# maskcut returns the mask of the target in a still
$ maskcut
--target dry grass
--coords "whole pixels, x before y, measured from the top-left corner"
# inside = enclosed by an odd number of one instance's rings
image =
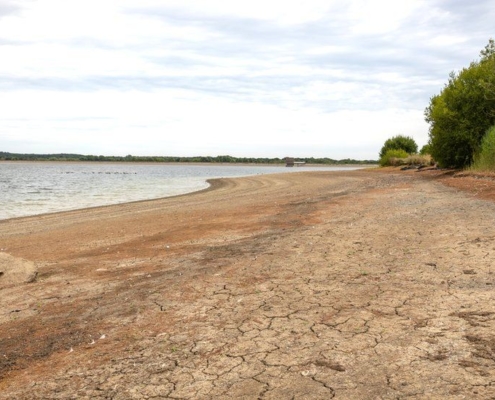
[[[406,165],[412,165],[429,166],[434,164],[434,162],[431,156],[432,155],[425,155],[413,154],[415,155],[411,155],[406,158],[402,160],[405,166]]]
[[[399,166],[415,165],[420,166],[429,166],[434,165],[434,161],[430,155],[424,155],[414,154],[404,158],[392,157],[388,159],[388,165],[396,167]]]

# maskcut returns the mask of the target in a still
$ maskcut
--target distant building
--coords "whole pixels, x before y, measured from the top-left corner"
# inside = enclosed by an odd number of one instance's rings
[[[302,161],[295,161],[295,159],[291,157],[287,157],[285,158],[286,166],[287,167],[302,166],[306,164],[306,162]]]

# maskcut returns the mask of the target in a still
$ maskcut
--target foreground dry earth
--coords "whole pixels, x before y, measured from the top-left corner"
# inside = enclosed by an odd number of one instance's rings
[[[262,176],[216,182],[212,190],[181,197],[0,222],[0,266],[5,269],[0,277],[0,399],[201,399],[495,399],[495,305],[494,301],[495,204],[478,196],[490,197],[494,181],[469,178],[432,177],[425,173],[353,172],[318,172]],[[15,262],[25,268],[14,276],[8,266]],[[472,191],[462,191],[452,186],[465,186]]]

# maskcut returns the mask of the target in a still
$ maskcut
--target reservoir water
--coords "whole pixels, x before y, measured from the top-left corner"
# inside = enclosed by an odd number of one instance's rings
[[[208,187],[207,179],[227,177],[236,177],[285,172],[296,172],[314,170],[333,170],[352,169],[352,167],[311,167],[307,166],[291,168],[283,166],[227,165],[153,164],[115,163],[12,162],[0,162],[0,220],[18,217],[134,201],[167,197],[197,191]]]

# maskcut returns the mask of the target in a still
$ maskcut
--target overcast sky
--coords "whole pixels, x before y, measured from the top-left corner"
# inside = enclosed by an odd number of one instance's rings
[[[0,151],[31,153],[70,153],[116,155],[220,155],[272,157],[297,156],[368,159],[377,159],[379,150],[387,138],[399,134],[411,135],[421,148],[428,141],[428,127],[422,116],[431,96],[440,92],[450,73],[469,65],[495,34],[495,6],[492,0],[335,0],[83,0],[0,0]]]

